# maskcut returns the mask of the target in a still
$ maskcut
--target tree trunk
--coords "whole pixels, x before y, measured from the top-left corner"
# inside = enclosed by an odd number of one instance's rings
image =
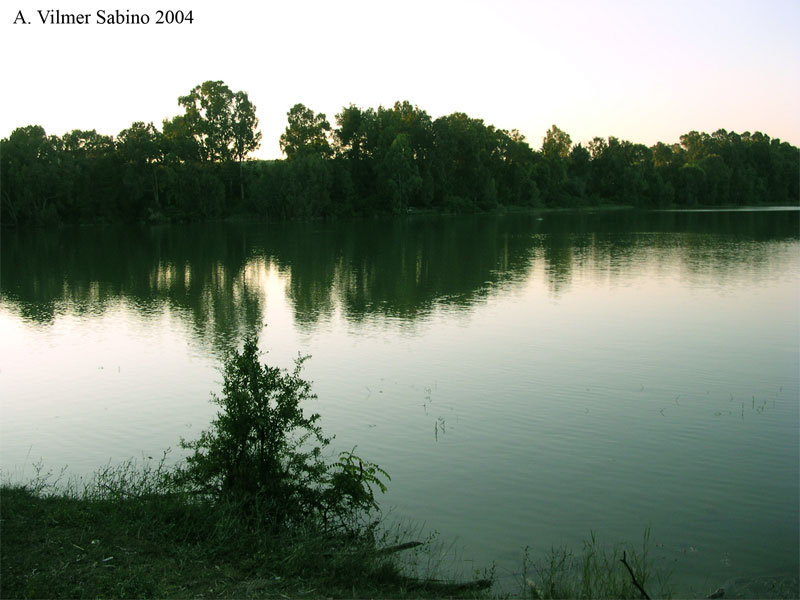
[[[157,209],[160,210],[159,188],[158,183],[157,169],[156,165],[153,165],[153,186],[154,198]]]
[[[240,170],[240,187],[241,199],[242,207],[244,207],[244,197],[243,176],[243,170],[242,161],[240,158],[239,162]]]

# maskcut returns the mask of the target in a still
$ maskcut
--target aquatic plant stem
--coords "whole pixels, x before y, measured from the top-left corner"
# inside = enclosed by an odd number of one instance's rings
[[[623,551],[623,557],[621,561],[628,571],[634,584],[639,590],[642,594],[646,600],[650,600],[650,598],[646,591],[643,588],[637,581],[633,571],[626,559],[626,553],[627,552]]]

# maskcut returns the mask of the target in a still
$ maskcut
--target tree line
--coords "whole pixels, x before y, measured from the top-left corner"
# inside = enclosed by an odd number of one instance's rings
[[[66,223],[203,221],[237,216],[264,220],[327,218],[406,213],[410,211],[475,212],[507,207],[575,207],[614,204],[646,208],[770,204],[798,204],[800,171],[798,148],[762,133],[736,133],[720,129],[711,134],[692,131],[680,137],[680,143],[648,146],[612,137],[596,137],[586,145],[573,144],[569,135],[554,125],[546,132],[540,148],[535,150],[517,130],[502,130],[460,112],[433,119],[424,110],[406,101],[375,109],[349,105],[337,113],[333,127],[326,116],[298,103],[287,112],[287,126],[279,141],[285,160],[250,160],[261,141],[256,110],[245,91],[233,92],[222,81],[206,81],[177,100],[184,112],[164,121],[160,130],[152,123],[136,122],[115,137],[76,129],[62,136],[48,135],[40,125],[21,126],[0,142],[0,181],[2,185],[0,218],[5,225]]]

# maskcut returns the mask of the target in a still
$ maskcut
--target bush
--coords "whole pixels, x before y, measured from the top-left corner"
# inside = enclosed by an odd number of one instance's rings
[[[374,464],[363,461],[351,451],[341,453],[337,462],[326,464],[322,451],[332,440],[323,436],[316,413],[306,416],[301,405],[306,401],[316,398],[309,382],[301,378],[300,373],[306,357],[298,357],[291,372],[259,363],[257,336],[250,336],[245,341],[241,352],[233,351],[225,362],[223,396],[211,399],[222,408],[210,428],[194,441],[182,440],[181,446],[194,452],[177,471],[178,481],[193,491],[213,500],[231,503],[262,524],[281,527],[317,518],[327,528],[346,528],[377,507],[372,488],[373,484],[385,492],[385,487],[379,476],[389,478],[387,473]]]

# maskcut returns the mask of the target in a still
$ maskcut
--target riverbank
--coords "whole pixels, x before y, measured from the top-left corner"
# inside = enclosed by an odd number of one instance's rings
[[[66,492],[42,494],[23,486],[0,486],[2,555],[1,592],[2,598],[76,598],[80,597],[157,598],[215,597],[219,598],[340,597],[354,598],[459,597],[486,597],[487,581],[446,584],[416,580],[402,567],[398,552],[389,552],[396,540],[366,530],[359,536],[332,536],[317,529],[314,524],[279,533],[262,531],[249,526],[224,507],[193,503],[177,495],[157,495],[129,498],[121,497],[89,498]]]
[[[127,498],[115,494],[119,485],[108,480],[110,493],[101,498],[98,490],[85,489],[82,497],[71,490],[54,491],[4,483],[0,488],[0,598],[205,598],[508,598],[643,598],[622,562],[624,557],[651,598],[670,598],[675,592],[669,578],[648,557],[648,531],[640,548],[602,548],[592,535],[580,553],[554,548],[551,555],[535,563],[525,552],[519,589],[513,592],[493,590],[491,573],[475,574],[474,580],[458,582],[445,579],[419,579],[413,572],[415,564],[430,564],[436,545],[410,543],[401,530],[388,535],[330,536],[313,525],[279,533],[254,529],[223,507],[190,502],[176,495],[153,494]],[[697,597],[736,598],[794,598],[798,587],[797,577],[763,577],[728,580],[715,592]],[[123,472],[136,477],[127,467]]]
[[[335,223],[401,220],[410,218],[487,216],[524,215],[540,216],[570,214],[612,213],[632,211],[640,213],[657,212],[720,212],[762,210],[768,209],[781,210],[800,209],[800,206],[781,204],[742,205],[730,204],[711,205],[697,204],[691,206],[672,204],[656,207],[640,207],[630,204],[599,203],[570,206],[534,206],[500,205],[492,209],[462,212],[428,208],[410,208],[400,214],[378,212],[366,215],[357,215],[324,217],[266,218],[261,215],[250,213],[234,213],[224,217],[197,219],[170,219],[156,216],[132,223],[100,221],[86,221],[78,223],[42,223],[20,226],[7,222],[0,223],[0,228],[8,230],[38,228],[136,225],[147,226],[161,226],[195,224],[239,224],[312,223]]]
[[[235,212],[224,217],[184,219],[172,219],[152,214],[148,218],[133,222],[127,222],[100,220],[90,220],[77,223],[65,222],[41,223],[18,225],[8,221],[0,222],[0,228],[11,230],[18,229],[64,227],[109,226],[129,225],[154,226],[225,223],[236,224],[256,224],[320,222],[357,222],[381,220],[390,220],[421,217],[503,216],[509,214],[523,214],[544,215],[551,214],[608,212],[638,210],[652,210],[649,208],[641,209],[629,204],[602,203],[594,205],[564,206],[535,206],[501,205],[491,209],[482,210],[458,211],[430,208],[410,208],[399,214],[380,212],[358,215],[332,216],[310,216],[275,218],[268,218],[256,213]]]

